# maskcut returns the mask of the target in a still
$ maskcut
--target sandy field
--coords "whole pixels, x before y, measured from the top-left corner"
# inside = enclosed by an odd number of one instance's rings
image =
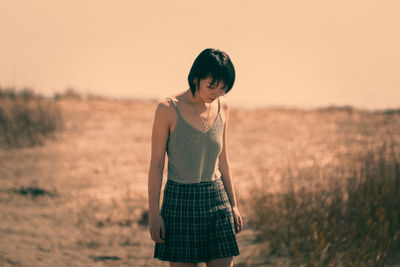
[[[152,258],[154,244],[150,238],[146,224],[147,198],[147,179],[150,157],[150,143],[152,123],[156,102],[133,100],[81,100],[66,99],[58,101],[64,114],[65,130],[41,146],[21,149],[0,149],[0,266],[169,266]],[[251,221],[251,208],[246,201],[254,188],[270,191],[280,190],[282,174],[289,169],[296,170],[315,165],[338,172],[337,168],[352,160],[367,148],[375,148],[390,138],[400,141],[400,114],[391,116],[365,111],[356,111],[344,109],[302,110],[278,108],[264,109],[232,109],[228,136],[230,161],[240,210],[246,223]],[[263,259],[257,255],[263,248],[253,241],[256,229],[247,228],[237,236],[241,255],[234,258],[235,266],[288,266],[285,259]],[[325,183],[323,175],[317,174],[305,182],[312,186],[317,183]]]

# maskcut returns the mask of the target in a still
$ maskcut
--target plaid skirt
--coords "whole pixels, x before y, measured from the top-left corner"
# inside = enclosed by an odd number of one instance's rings
[[[164,221],[165,231],[165,243],[161,244],[155,242],[154,257],[164,261],[177,262],[206,262],[215,259],[240,255],[236,239],[232,210],[221,178],[213,181],[190,184],[183,184],[167,180],[164,190],[162,207],[160,213]]]

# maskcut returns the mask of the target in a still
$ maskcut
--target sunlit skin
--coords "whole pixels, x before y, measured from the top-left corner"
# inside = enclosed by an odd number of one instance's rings
[[[237,206],[234,188],[231,176],[231,172],[229,163],[227,145],[227,130],[229,114],[229,108],[228,101],[223,96],[226,90],[226,86],[222,81],[212,84],[212,78],[210,76],[200,80],[199,88],[196,87],[196,92],[194,97],[189,89],[174,96],[181,104],[179,108],[181,114],[187,122],[198,129],[202,129],[203,123],[199,115],[205,120],[208,118],[208,122],[211,127],[217,115],[218,105],[216,100],[220,97],[221,111],[221,115],[224,123],[223,140],[223,147],[219,159],[219,167],[224,185],[226,191],[232,208],[236,233],[240,233],[243,229],[243,221]],[[166,151],[166,145],[169,134],[173,131],[176,124],[177,116],[175,109],[168,100],[164,100],[158,103],[155,115],[153,127],[152,138],[151,160],[150,164],[148,185],[149,203],[149,212],[150,216],[149,229],[152,240],[158,243],[164,243],[165,233],[164,222],[160,214],[159,207],[160,194]],[[214,259],[206,263],[208,267],[217,266],[233,266],[233,257]],[[196,266],[195,264],[189,263],[178,263],[170,262],[170,266]],[[193,83],[197,85],[197,79],[195,78]]]

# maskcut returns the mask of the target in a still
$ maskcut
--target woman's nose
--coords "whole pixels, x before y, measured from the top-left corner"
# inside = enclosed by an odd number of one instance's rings
[[[218,91],[216,92],[214,92],[213,97],[218,97],[222,95],[223,95],[224,92]]]

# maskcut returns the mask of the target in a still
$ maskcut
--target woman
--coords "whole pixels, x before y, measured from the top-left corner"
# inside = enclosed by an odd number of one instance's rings
[[[243,222],[237,207],[227,152],[227,129],[229,114],[228,101],[222,96],[231,90],[235,79],[235,70],[229,56],[222,51],[209,48],[201,52],[194,62],[188,76],[189,89],[174,96],[159,102],[156,109],[152,133],[152,145],[148,184],[149,208],[150,222],[149,229],[151,237],[155,242],[154,258],[170,262],[170,266],[196,266],[196,262],[206,262],[207,266],[233,266],[233,256],[240,255],[235,235],[243,230]],[[164,189],[162,206],[160,212],[159,203],[165,157],[168,153],[168,166],[167,181]]]

